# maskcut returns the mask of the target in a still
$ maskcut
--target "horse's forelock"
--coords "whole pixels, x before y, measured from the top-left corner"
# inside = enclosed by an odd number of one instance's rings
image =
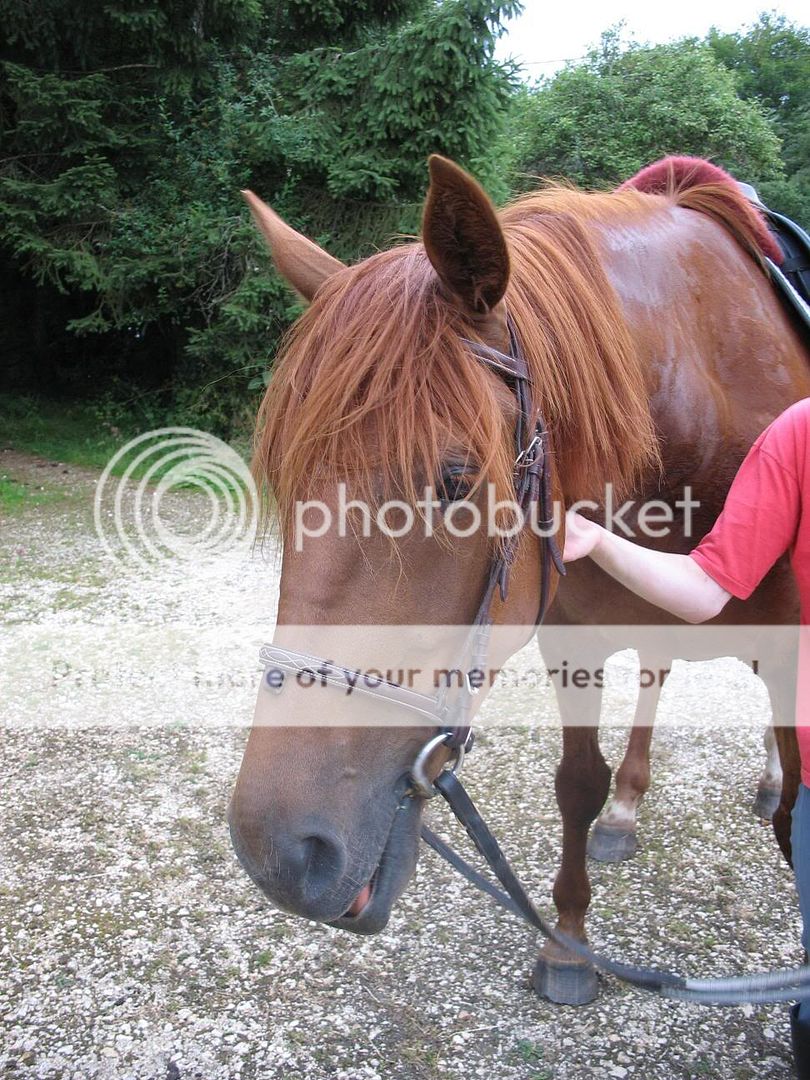
[[[319,488],[345,480],[352,495],[374,506],[392,497],[416,504],[423,496],[424,486],[436,481],[449,448],[463,447],[482,477],[494,483],[500,498],[507,498],[512,487],[507,425],[501,399],[491,381],[481,378],[481,365],[460,340],[472,330],[439,291],[437,279],[420,244],[410,243],[379,254],[328,281],[284,342],[259,414],[254,469],[270,491],[284,528],[291,524],[295,501],[313,497]]]
[[[283,526],[290,526],[296,500],[312,497],[318,485],[347,479],[356,495],[373,503],[395,496],[415,502],[422,497],[422,484],[435,482],[448,447],[461,447],[502,499],[511,497],[511,434],[499,387],[461,341],[475,332],[442,292],[421,244],[409,243],[376,255],[327,281],[284,342],[259,414],[254,468],[274,501]],[[558,477],[566,500],[602,496],[608,480],[621,492],[632,488],[642,473],[658,460],[643,371],[617,298],[608,281],[586,225],[595,218],[634,211],[645,199],[636,192],[592,196],[575,190],[558,188],[515,201],[499,215],[510,250],[513,271],[505,299],[534,377],[537,402],[549,422]]]

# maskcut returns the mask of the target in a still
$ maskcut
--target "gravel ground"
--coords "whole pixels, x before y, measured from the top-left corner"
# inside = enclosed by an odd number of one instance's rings
[[[229,844],[224,817],[253,707],[255,671],[233,679],[231,650],[243,624],[266,634],[275,601],[277,573],[272,544],[250,561],[228,554],[196,568],[164,563],[148,573],[122,570],[106,558],[92,526],[93,475],[0,451],[0,473],[56,491],[54,499],[0,524],[0,697],[4,729],[0,769],[0,1076],[33,1078],[363,1080],[452,1076],[536,1080],[591,1078],[785,1078],[791,1076],[786,1006],[710,1009],[659,1001],[604,978],[597,1001],[577,1010],[540,1001],[527,986],[537,942],[522,926],[460,881],[427,850],[385,933],[362,940],[272,910],[239,868]],[[708,974],[800,963],[799,922],[792,882],[771,835],[750,813],[768,710],[761,685],[739,662],[677,666],[660,705],[669,720],[654,738],[654,786],[642,812],[639,855],[621,866],[591,865],[594,891],[590,933],[593,944],[613,955]],[[467,781],[534,895],[548,912],[561,832],[551,784],[561,742],[556,729],[543,727],[484,733],[466,768]],[[113,654],[138,642],[138,676],[126,687],[115,664],[99,676],[82,657],[102,640]],[[612,667],[606,708],[630,720],[632,661],[621,657]],[[179,636],[156,677],[149,676],[149,641],[176,625]],[[205,505],[191,494],[177,494],[170,510],[185,527],[194,529]],[[719,723],[714,731],[677,728],[673,719],[702,710]],[[626,732],[611,726],[603,739],[607,759],[618,765]],[[445,836],[453,831],[440,808],[431,809],[432,824]],[[189,657],[187,627],[194,627],[204,645]],[[540,698],[540,713],[554,709],[549,697]]]

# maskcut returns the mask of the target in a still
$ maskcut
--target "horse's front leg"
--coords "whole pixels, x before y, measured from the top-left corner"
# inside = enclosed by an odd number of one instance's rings
[[[558,929],[582,941],[586,941],[585,920],[591,897],[586,861],[586,848],[589,829],[605,802],[610,784],[610,770],[599,749],[598,736],[600,693],[594,690],[586,695],[589,699],[588,714],[594,723],[586,727],[563,726],[563,756],[555,778],[556,795],[562,818],[562,861],[554,884],[553,895],[558,914]],[[580,1005],[592,1001],[598,992],[596,973],[593,967],[551,941],[546,941],[537,960],[532,979],[533,988],[541,995],[557,1003]],[[561,710],[565,721],[565,695],[561,695]],[[581,702],[576,705],[582,717]]]

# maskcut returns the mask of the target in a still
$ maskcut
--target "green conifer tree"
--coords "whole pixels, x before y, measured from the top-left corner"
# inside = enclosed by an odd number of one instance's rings
[[[392,233],[416,225],[415,208],[426,185],[425,158],[432,150],[447,153],[479,172],[499,197],[507,193],[498,162],[511,85],[509,72],[492,58],[500,23],[519,6],[490,0],[193,0],[167,4],[140,0],[98,6],[83,0],[0,0],[0,326],[0,381],[86,393],[129,385],[156,390],[177,415],[225,431],[255,404],[250,393],[296,307],[285,286],[276,278],[237,194],[240,187],[253,187],[299,226],[350,260],[368,252]]]

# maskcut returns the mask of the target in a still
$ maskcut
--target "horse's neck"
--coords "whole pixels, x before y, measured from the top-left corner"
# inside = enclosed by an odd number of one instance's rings
[[[740,458],[759,432],[790,403],[810,394],[810,356],[763,272],[721,226],[695,211],[663,207],[659,213],[636,225],[631,221],[603,229],[600,236],[606,271],[620,299],[647,371],[651,408],[661,439],[665,469],[670,474],[713,472],[722,461],[727,472],[729,455]]]

